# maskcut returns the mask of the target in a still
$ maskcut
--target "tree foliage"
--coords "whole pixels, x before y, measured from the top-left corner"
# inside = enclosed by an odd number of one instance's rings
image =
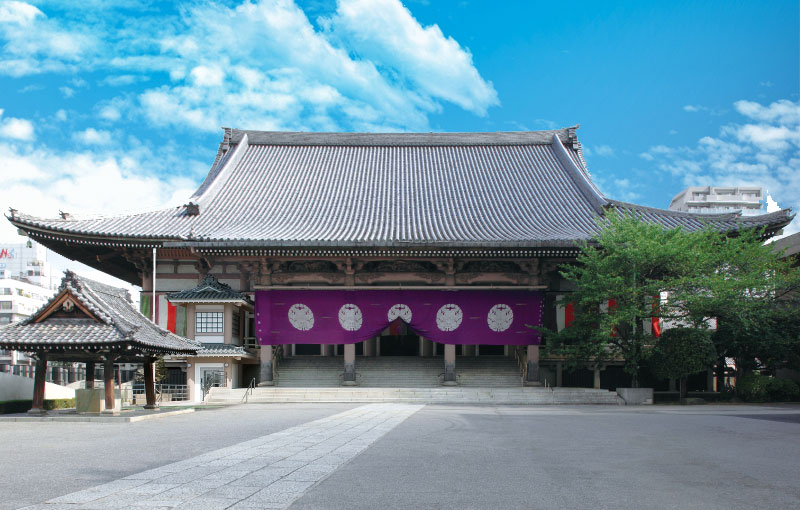
[[[589,242],[582,243],[576,263],[561,267],[561,276],[575,287],[569,298],[575,307],[574,322],[560,332],[543,329],[547,345],[553,354],[565,355],[570,365],[576,366],[586,361],[624,360],[626,372],[632,376],[636,386],[639,368],[651,353],[656,340],[644,327],[646,321],[655,318],[662,320],[665,328],[683,326],[702,330],[720,326],[713,336],[717,357],[728,356],[751,360],[772,360],[776,363],[798,358],[798,337],[800,270],[793,268],[769,247],[762,245],[762,232],[744,230],[728,236],[710,228],[690,233],[680,228],[668,229],[610,212],[600,221],[598,234]],[[611,299],[617,304],[604,310]]]
[[[650,360],[653,367],[654,375],[660,378],[682,379],[706,369],[716,360],[716,351],[707,330],[679,327],[666,330],[655,343]]]

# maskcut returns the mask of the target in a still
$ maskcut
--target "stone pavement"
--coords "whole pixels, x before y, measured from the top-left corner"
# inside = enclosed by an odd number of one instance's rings
[[[333,473],[336,469],[358,455],[376,441],[424,406],[408,404],[370,404],[231,446],[56,498],[41,504],[24,507],[28,510],[58,510],[138,508],[145,509],[217,509],[284,508],[300,497],[310,488]]]

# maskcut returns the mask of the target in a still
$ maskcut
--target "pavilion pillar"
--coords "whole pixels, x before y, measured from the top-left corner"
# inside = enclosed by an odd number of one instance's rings
[[[104,361],[103,379],[104,381],[105,409],[103,413],[115,414],[119,411],[115,409],[114,380],[114,365],[113,360],[109,355]]]
[[[258,386],[274,386],[273,371],[273,349],[272,345],[260,345],[260,374]]]
[[[156,400],[155,377],[155,364],[153,358],[149,358],[144,364],[144,370],[145,388],[146,402],[145,409],[157,409],[158,407]],[[106,392],[106,400],[108,400],[108,392]]]
[[[95,361],[87,361],[85,371],[86,369],[85,380],[85,389],[93,389],[95,380]]]
[[[348,386],[356,385],[355,358],[355,344],[350,343],[344,345],[344,362],[343,385]]]
[[[456,346],[453,344],[444,344],[444,379],[443,384],[449,386],[456,385],[457,381],[455,364],[456,360]]]
[[[34,382],[34,387],[32,403],[32,408],[27,412],[30,414],[45,414],[44,403],[46,382],[47,366],[47,354],[43,352],[40,353],[36,362],[36,366]]]
[[[527,378],[526,382],[539,382],[539,359],[540,361],[539,345],[527,345],[527,366],[526,370],[527,374]]]

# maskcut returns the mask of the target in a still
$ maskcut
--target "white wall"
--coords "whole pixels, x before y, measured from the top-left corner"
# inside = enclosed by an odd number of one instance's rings
[[[33,396],[34,379],[0,372],[0,401],[17,400],[32,400]],[[75,390],[51,383],[46,383],[45,392],[45,399],[66,399],[75,398]]]

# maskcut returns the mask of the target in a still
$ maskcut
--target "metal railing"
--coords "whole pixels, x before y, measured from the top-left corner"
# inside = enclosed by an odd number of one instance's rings
[[[256,378],[252,378],[245,391],[241,401],[242,404],[246,404],[248,403],[249,395],[251,395],[256,385]]]
[[[165,401],[165,396],[169,395],[171,401],[183,401],[188,400],[188,389],[187,385],[161,384],[156,384],[155,386],[157,402]],[[144,383],[133,383],[131,387],[134,399],[138,395],[146,395]]]

